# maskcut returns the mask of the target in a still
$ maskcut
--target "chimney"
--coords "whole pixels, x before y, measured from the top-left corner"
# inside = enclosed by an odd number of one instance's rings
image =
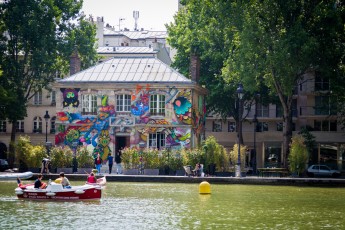
[[[200,61],[199,57],[195,54],[192,54],[190,64],[190,70],[191,80],[197,82],[197,83],[199,82],[200,74]]]
[[[81,67],[81,62],[79,57],[78,54],[77,50],[75,49],[70,57],[70,76],[80,71]]]

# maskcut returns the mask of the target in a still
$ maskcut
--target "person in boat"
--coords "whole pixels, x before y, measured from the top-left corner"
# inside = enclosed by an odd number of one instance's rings
[[[34,184],[34,188],[37,189],[42,189],[46,188],[47,184],[43,182],[42,183],[43,176],[42,174],[38,174],[38,178],[36,180]]]
[[[87,183],[97,183],[97,179],[92,171],[88,176],[87,181]]]
[[[107,158],[108,162],[109,170],[109,174],[111,174],[114,160],[113,155],[112,157],[111,153],[109,153]]]
[[[69,181],[67,177],[65,177],[64,172],[60,172],[59,176],[60,174],[61,183],[64,188],[69,188],[71,186]]]
[[[95,159],[95,165],[98,172],[99,174],[101,170],[102,160],[99,153],[98,153],[96,158]]]

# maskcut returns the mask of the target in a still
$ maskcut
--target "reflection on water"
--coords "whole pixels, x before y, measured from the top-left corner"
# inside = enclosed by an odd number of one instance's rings
[[[1,229],[326,229],[345,229],[345,221],[343,217],[345,213],[344,204],[345,189],[341,188],[285,187],[275,186],[223,185],[212,185],[212,195],[199,195],[199,184],[133,183],[108,183],[103,193],[102,201],[96,202],[59,202],[25,201],[18,200],[14,194],[15,183],[0,182],[0,217]]]

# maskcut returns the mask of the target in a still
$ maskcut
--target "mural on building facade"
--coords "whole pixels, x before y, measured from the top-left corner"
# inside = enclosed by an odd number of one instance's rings
[[[62,88],[60,89],[63,95],[63,107],[67,107],[71,105],[71,106],[76,107],[78,107],[79,106],[78,93],[80,89],[78,88]]]
[[[192,107],[191,89],[178,91],[175,87],[168,87],[165,89],[151,89],[149,84],[144,87],[137,85],[136,89],[131,93],[131,103],[130,114],[123,113],[116,117],[115,104],[115,98],[111,98],[112,105],[108,103],[109,95],[98,95],[101,104],[98,108],[97,115],[82,115],[79,109],[75,112],[74,107],[79,105],[78,95],[79,89],[61,89],[63,100],[63,111],[57,112],[57,119],[59,122],[58,132],[56,135],[56,144],[63,144],[71,146],[71,144],[77,137],[79,145],[84,145],[95,154],[100,153],[102,159],[106,159],[108,153],[114,152],[115,142],[114,136],[118,133],[129,133],[131,137],[131,145],[137,145],[141,140],[147,143],[149,134],[154,133],[164,133],[166,138],[166,143],[175,148],[189,148],[191,143],[191,133],[192,129],[198,129],[202,128],[202,113],[195,113]],[[150,96],[154,94],[160,94],[165,95],[165,118],[151,117],[149,108],[150,102]],[[199,107],[196,111],[201,111]]]

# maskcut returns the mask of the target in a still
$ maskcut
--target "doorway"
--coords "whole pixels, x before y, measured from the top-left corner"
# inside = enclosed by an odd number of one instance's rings
[[[129,138],[131,137],[127,136],[116,136],[116,144],[115,153],[116,153],[120,150],[126,147],[127,147],[127,142],[128,144],[130,140]]]

